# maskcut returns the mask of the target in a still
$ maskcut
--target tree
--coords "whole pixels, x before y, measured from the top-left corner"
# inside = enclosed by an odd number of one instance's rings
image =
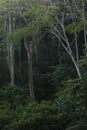
[[[18,29],[15,30],[12,34],[10,39],[13,39],[13,41],[21,41],[21,39],[23,39],[25,47],[27,52],[28,60],[28,68],[29,74],[28,72],[29,80],[30,96],[31,98],[35,99],[34,89],[33,82],[33,76],[32,61],[32,54],[33,50],[32,50],[36,45],[41,38],[42,37],[41,34],[41,30],[43,26],[43,22],[41,21],[40,20],[40,19],[44,14],[46,10],[46,6],[44,5],[40,5],[37,7],[36,5],[30,8],[26,11],[23,11],[22,15],[24,20],[24,25]]]
[[[16,3],[14,2],[18,2],[14,0],[12,1],[8,0],[8,1],[3,0],[5,1],[1,1],[1,5],[0,6],[1,6],[1,10],[0,11],[1,11],[1,15],[5,14],[4,15],[4,22],[5,30],[3,31],[5,31],[7,36],[10,35],[11,35],[15,28],[15,13],[16,9],[13,7],[16,7]],[[12,85],[14,85],[14,58],[15,60],[14,56],[15,58],[14,51],[14,43],[11,41],[10,40],[8,44],[7,42],[7,57],[10,73],[11,86]]]
[[[72,21],[74,25],[75,21],[75,17],[76,18],[74,14],[74,11],[72,9],[72,5],[66,1],[61,1],[58,3],[59,7],[55,14],[53,16],[58,24],[51,24],[50,28],[47,30],[57,37],[59,41],[67,53],[70,57],[76,69],[77,74],[80,79],[81,77],[81,75],[79,66],[75,58],[73,53],[72,48],[73,40],[71,43],[70,41],[66,31],[66,26],[67,26],[66,22],[68,22]],[[75,31],[75,40],[74,38],[75,42],[76,50],[77,60],[78,58],[78,52],[77,41],[77,37],[76,39],[77,35]],[[64,8],[63,10],[61,9]]]

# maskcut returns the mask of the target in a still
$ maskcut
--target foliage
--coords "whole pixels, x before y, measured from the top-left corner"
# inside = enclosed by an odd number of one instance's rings
[[[87,81],[86,83],[87,77],[85,77],[81,80],[76,79],[74,80],[69,80],[66,82],[64,82],[64,86],[61,90],[56,96],[57,96],[56,102],[58,105],[59,107],[60,105],[59,110],[62,111],[64,113],[68,114],[69,119],[71,120],[70,125],[71,126],[68,126],[67,130],[76,130],[80,129],[79,130],[83,128],[86,129],[87,129],[86,123],[85,122],[87,121],[87,105],[86,101],[87,87]],[[83,121],[84,123],[82,123]]]
[[[39,129],[43,130],[48,129],[53,129],[57,130],[58,129],[63,130],[65,128],[67,120],[65,115],[61,113],[58,113],[58,109],[56,105],[53,101],[43,101],[40,103],[32,102],[30,101],[29,103],[29,97],[28,99],[27,91],[25,89],[18,86],[14,86],[6,85],[8,86],[3,86],[0,90],[0,100],[1,98],[0,107],[0,121],[1,127],[0,125],[1,130],[5,130],[20,129],[24,130],[29,128],[32,129]]]
[[[13,123],[14,129],[16,125],[16,129],[17,129],[21,130],[20,129],[24,130],[30,128],[28,129],[34,130],[32,129],[38,130],[36,129],[40,130],[38,129],[42,130],[51,129],[56,129],[54,130],[58,129],[62,130],[64,126],[62,127],[60,123],[61,118],[63,118],[63,115],[59,115],[58,117],[57,112],[57,108],[54,103],[53,105],[52,103],[47,101],[44,101],[39,104],[35,103],[30,103],[25,107],[24,108],[22,111],[22,113],[19,112],[19,111],[18,109],[19,114],[18,118],[17,120],[19,121],[16,121]],[[65,124],[65,120],[64,122],[61,122]]]
[[[46,27],[46,28],[52,24],[53,23],[55,23],[56,25],[54,18],[51,16],[56,12],[57,8],[56,5],[53,5],[48,8],[49,7],[43,4],[39,4],[38,6],[36,5],[30,6],[30,8],[24,11],[23,12],[23,20],[25,21],[24,24],[20,21],[16,26],[18,27],[11,35],[7,36],[6,41],[14,41],[16,44],[16,42],[20,42],[21,40],[21,39],[30,37],[28,38],[32,39],[36,37],[35,36],[37,37],[38,35],[40,38],[41,34],[41,30]],[[22,26],[20,28],[20,24],[21,22]]]
[[[0,6],[1,10],[0,11],[0,129],[3,130],[64,130],[87,130],[87,86],[87,55],[83,53],[84,45],[84,39],[83,26],[85,23],[81,17],[80,19],[80,13],[83,13],[82,9],[82,5],[78,4],[79,8],[81,5],[81,12],[77,13],[76,22],[73,22],[69,13],[69,9],[73,13],[73,6],[71,9],[71,2],[68,9],[66,6],[64,12],[64,16],[66,19],[65,23],[62,19],[62,5],[58,6],[57,4],[53,3],[49,3],[49,0],[48,0],[48,4],[42,0],[41,1],[37,0],[22,0],[4,1],[0,0]],[[26,38],[29,44],[33,39],[35,43],[33,47],[32,54],[34,86],[35,91],[36,101],[32,101],[29,96],[28,79],[27,64],[28,66],[27,58],[27,54],[24,47],[24,39]],[[19,42],[20,44],[19,48],[14,47],[15,57],[15,82],[17,85],[12,85],[8,84],[10,75],[9,72],[9,67],[7,63],[7,59],[6,48],[5,42],[9,42],[9,41],[17,44],[17,46]],[[60,43],[62,39],[63,46],[64,44],[67,50],[71,49],[73,53],[73,57],[76,59],[75,54],[76,56],[76,51],[74,35],[77,32],[77,46],[79,59],[79,65],[82,77],[80,79],[76,79],[76,72],[71,61],[69,57]],[[15,29],[11,35],[6,35],[6,31],[8,24],[8,15],[15,19]],[[59,33],[60,37],[59,41],[52,35],[47,32],[51,27],[51,32],[54,26],[55,32]],[[72,44],[68,45],[65,43],[69,42]],[[61,22],[64,22],[64,28],[61,23]],[[41,44],[37,44],[39,40]],[[66,38],[67,42],[63,39]],[[61,34],[64,32],[64,35]]]
[[[41,101],[41,103],[29,101],[28,96],[23,96],[24,94],[24,88],[21,88],[17,86],[12,86],[8,85],[7,87],[5,86],[1,88],[0,95],[1,102],[0,109],[0,114],[1,130],[16,130],[14,129],[23,130],[27,130],[28,128],[32,130],[34,129],[37,130],[44,130],[49,129],[54,130],[52,129],[58,130],[56,129],[63,130],[63,129],[70,130],[82,130],[83,127],[85,130],[87,129],[86,123],[87,119],[87,105],[86,98],[85,98],[87,94],[87,77],[83,77],[80,81],[79,79],[64,81],[64,82],[62,87],[56,96],[55,102],[53,101]],[[7,94],[7,98],[6,96]]]
[[[67,72],[68,70],[67,71],[67,66],[65,66],[62,64],[60,65],[58,65],[54,67],[52,67],[54,70],[52,74],[52,79],[56,84],[57,88],[60,89],[62,85],[62,80],[66,80],[68,77],[68,75],[67,76],[66,78],[66,74],[68,74]]]
[[[12,86],[9,84],[7,85],[5,85],[0,88],[0,96],[1,102],[6,102],[10,103],[13,108],[15,108],[17,105],[22,104],[26,104],[29,99],[28,93],[29,93],[27,88],[20,87],[16,86],[17,85]]]
[[[9,123],[11,123],[12,117],[12,111],[10,111],[10,104],[7,102],[4,102],[0,103],[0,129],[2,130],[7,129]]]
[[[80,21],[76,23],[71,23],[66,27],[66,31],[70,33],[70,34],[74,34],[76,31],[78,33],[82,31],[83,29],[84,22],[82,21]]]

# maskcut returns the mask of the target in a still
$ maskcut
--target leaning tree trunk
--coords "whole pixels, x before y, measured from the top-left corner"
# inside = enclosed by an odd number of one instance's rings
[[[55,33],[54,29],[53,31],[51,30],[52,31],[49,30],[50,33],[51,31],[52,35],[53,33],[55,37],[56,36],[65,50],[70,57],[73,63],[77,73],[78,76],[81,80],[81,75],[80,71],[79,66],[74,57],[71,49],[70,44],[66,36],[65,32],[64,30],[64,34],[66,38],[65,37],[67,46],[65,45],[59,35],[60,35],[60,33],[56,34],[58,33]]]
[[[63,44],[65,43],[61,43],[64,48],[71,58],[72,61],[75,67],[78,77],[81,79],[81,75],[79,66],[74,57],[71,49],[69,43],[68,44],[68,48]]]
[[[70,54],[70,56],[75,67],[79,78],[81,79],[81,75],[80,71],[79,66],[72,54]]]
[[[33,80],[33,75],[32,62],[32,45],[27,43],[26,40],[24,42],[26,50],[27,50],[28,60],[28,72],[29,82],[30,96],[32,99],[35,99],[34,89]]]

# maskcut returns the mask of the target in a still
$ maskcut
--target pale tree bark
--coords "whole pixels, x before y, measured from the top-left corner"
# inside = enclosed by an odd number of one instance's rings
[[[14,30],[14,25],[15,27],[14,21],[12,16],[14,12],[13,7],[13,3],[12,2],[14,1],[10,0],[12,1],[7,0],[9,1],[5,1],[4,7],[3,5],[1,11],[4,13],[6,22],[5,24],[6,26],[6,30],[7,36],[11,35]],[[7,44],[7,60],[9,68],[10,75],[10,79],[11,85],[14,85],[14,45],[12,41],[9,41]]]
[[[24,40],[24,44],[27,52],[28,60],[28,72],[29,82],[30,96],[31,98],[35,100],[35,95],[33,81],[33,74],[32,61],[32,41],[29,43],[25,38]]]
[[[42,36],[38,38],[39,37],[33,37],[30,41],[29,38],[24,38],[24,44],[27,52],[28,62],[28,75],[29,81],[28,79],[29,83],[30,95],[30,96],[34,101],[35,99],[35,94],[33,80],[33,70],[32,61],[32,57],[33,49],[36,49],[35,52],[36,50],[37,59],[38,61],[38,55],[36,47],[36,46],[44,34]],[[37,32],[36,31],[36,33],[37,33]]]
[[[84,0],[82,0],[82,4],[83,10],[82,18],[84,23],[84,28],[83,26],[84,30],[84,37],[85,47],[86,52],[87,50],[87,30],[86,17],[85,7],[85,3]],[[84,54],[86,54],[87,57],[87,52]]]
[[[51,33],[55,35],[58,39],[65,50],[70,57],[75,67],[78,77],[81,79],[81,75],[78,63],[76,61],[73,55],[73,53],[70,46],[69,42],[66,40],[66,42],[63,41],[65,39],[61,39],[60,34],[55,32],[55,30],[51,31]],[[66,46],[65,44],[66,43]]]
[[[10,75],[11,81],[11,85],[14,85],[14,47],[12,43],[10,43],[10,64],[9,62],[10,66]]]
[[[13,42],[9,42],[8,45],[8,56],[9,54],[8,58],[9,62],[10,73],[11,85],[14,85],[14,46]],[[14,27],[14,24],[11,16],[9,13],[8,18],[8,32],[9,34],[7,35],[11,35],[13,31]]]
[[[20,79],[22,75],[22,72],[21,65],[22,67],[21,62],[21,43],[19,46],[19,71]]]
[[[74,4],[74,8],[77,14],[77,16],[76,16],[78,20],[83,21],[83,25],[84,37],[84,41],[86,53],[85,54],[87,57],[87,25],[86,22],[87,24],[86,18],[87,20],[87,13],[86,9],[87,11],[86,7],[87,9],[86,5],[87,1],[85,0],[81,0],[79,5],[78,3],[77,5],[77,0],[73,0],[75,1]]]
[[[71,0],[71,4],[68,0],[64,0],[64,2],[66,6],[66,7],[69,12],[68,13],[70,14],[68,14],[72,21],[73,25],[76,25],[77,17],[77,13],[76,15],[77,11],[76,13],[77,7],[77,3],[76,5],[77,0]],[[79,61],[79,57],[78,44],[78,39],[77,41],[78,37],[78,34],[75,28],[74,36],[74,40],[76,53],[76,61],[78,62]]]
[[[81,78],[81,74],[80,69],[78,63],[78,61],[77,63],[79,57],[78,56],[78,51],[77,38],[77,34],[75,31],[75,36],[74,41],[76,49],[76,56],[73,55],[75,55],[72,50],[72,45],[73,41],[71,42],[69,41],[65,28],[66,24],[65,26],[65,20],[67,16],[68,15],[68,18],[72,20],[73,24],[75,23],[75,18],[76,20],[75,14],[75,10],[74,12],[72,4],[73,3],[74,5],[76,4],[75,0],[72,0],[72,2],[72,3],[71,3],[67,0],[64,0],[64,9],[66,10],[60,10],[59,15],[58,13],[54,15],[54,17],[58,23],[59,24],[58,27],[54,25],[51,26],[51,29],[48,29],[48,31],[55,35],[58,39],[65,50],[70,57],[73,63],[77,73],[78,77]],[[61,16],[61,17],[58,16],[62,15]],[[68,14],[67,13],[68,11]]]
[[[61,18],[58,18],[58,15],[56,15],[54,16],[57,21],[59,25],[57,28],[55,25],[52,25],[51,29],[48,29],[48,31],[55,35],[59,40],[60,42],[61,40],[61,44],[66,51],[70,57],[75,67],[78,77],[81,78],[80,68],[79,67],[78,63],[77,63],[74,55],[72,51],[71,45],[73,44],[71,43],[70,43],[65,30],[65,20],[64,22],[65,18],[65,12],[61,12]],[[75,40],[76,48],[77,50],[77,39],[75,39],[76,41]],[[77,38],[76,35],[75,33],[75,38]],[[72,15],[73,17],[73,14]]]
[[[85,1],[83,0],[81,0],[82,5],[79,5],[83,8],[81,10],[80,8],[77,1],[75,0],[70,0],[72,1],[66,0],[63,0],[59,1],[59,4],[60,9],[58,9],[59,13],[58,15],[58,11],[56,15],[55,13],[55,16],[54,16],[59,25],[58,26],[57,28],[55,25],[52,25],[51,29],[47,30],[56,36],[59,40],[64,48],[71,58],[72,61],[76,69],[77,74],[80,79],[81,77],[81,75],[79,66],[78,62],[79,58],[78,49],[78,43],[77,39],[78,35],[75,29],[74,38],[74,42],[76,50],[76,52],[74,55],[72,51],[72,47],[71,47],[73,42],[69,42],[69,40],[67,36],[67,34],[65,30],[65,20],[66,16],[68,21],[68,18],[71,19],[73,24],[76,24],[76,20],[77,21],[79,20],[84,22],[84,38],[86,49],[87,51],[87,41],[86,26],[86,22],[85,7],[85,3],[84,5]],[[64,8],[62,11],[61,8],[62,7],[63,8],[64,6]],[[60,8],[60,4],[62,6]]]
[[[79,51],[78,46],[78,34],[76,28],[74,34],[75,39],[74,37],[75,41],[75,45],[76,51],[76,60],[78,64],[79,58],[79,53],[78,49]],[[76,8],[75,10],[76,4],[76,0],[72,0],[73,8],[73,12],[72,13],[73,17],[72,21],[75,26],[77,21],[76,12]]]

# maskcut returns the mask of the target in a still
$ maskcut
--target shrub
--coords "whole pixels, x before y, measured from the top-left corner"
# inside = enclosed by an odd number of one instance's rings
[[[12,127],[17,130],[29,130],[27,129],[34,130],[54,130],[52,129],[57,130],[63,130],[65,127],[66,123],[66,119],[65,119],[66,117],[62,114],[58,114],[58,110],[55,104],[49,101],[43,101],[40,103],[30,103],[23,107],[17,108],[16,112],[18,113],[18,116],[13,123],[11,127]],[[21,110],[19,109],[22,108]]]

